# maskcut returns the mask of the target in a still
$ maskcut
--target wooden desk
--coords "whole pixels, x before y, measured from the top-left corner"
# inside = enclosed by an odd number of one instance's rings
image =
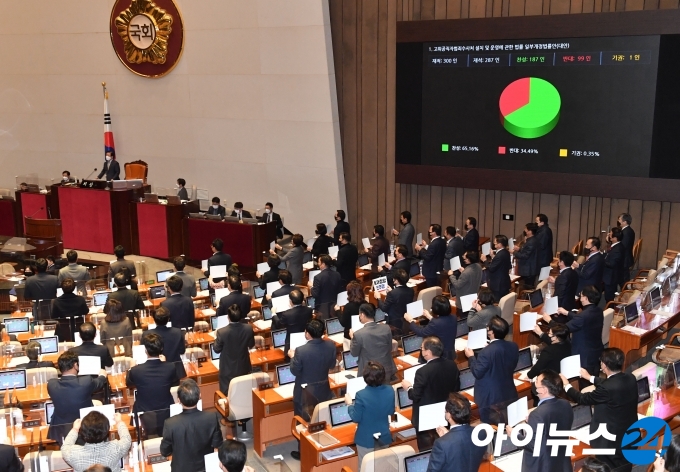
[[[583,450],[590,447],[580,441],[578,445],[574,446],[573,451],[574,455],[571,459],[572,464],[584,458]],[[494,460],[493,456],[489,457],[489,462],[485,461],[481,463],[480,471],[484,470],[488,470],[490,472],[502,472],[502,470],[491,462]],[[484,469],[483,467],[489,467]]]
[[[513,313],[513,319],[512,332],[513,336],[512,340],[517,344],[520,349],[527,347],[531,345],[536,345],[540,344],[540,338],[532,331],[520,332],[520,313]],[[542,304],[535,308],[528,310],[538,315],[544,306]]]
[[[132,234],[132,252],[141,256],[155,257],[161,259],[168,259],[182,254],[184,246],[184,235],[181,229],[184,212],[184,206],[167,204],[139,202],[130,202],[131,221],[136,222],[137,231]]]
[[[291,425],[294,414],[293,398],[284,399],[272,389],[260,391],[252,389],[253,413],[254,450],[261,458],[264,454],[266,447],[293,439],[291,432]]]

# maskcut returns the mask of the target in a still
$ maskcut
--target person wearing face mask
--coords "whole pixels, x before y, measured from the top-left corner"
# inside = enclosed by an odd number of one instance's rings
[[[599,288],[602,284],[604,269],[604,257],[599,251],[601,243],[599,238],[594,236],[587,239],[584,249],[586,260],[582,265],[575,261],[571,267],[576,271],[579,277],[579,282],[577,288],[577,293],[580,293],[583,288],[591,285]]]
[[[105,162],[103,167],[97,178],[100,179],[105,175],[106,181],[116,180],[120,180],[120,165],[115,159],[114,155],[111,151],[107,151],[105,157]]]
[[[244,218],[252,218],[252,216],[250,212],[246,210],[243,210],[243,203],[241,202],[235,202],[234,204],[234,208],[231,214],[232,217],[238,217],[240,221]]]
[[[68,170],[64,170],[62,173],[61,185],[65,185],[67,184],[74,183],[76,179],[71,178],[71,174]]]
[[[225,217],[226,213],[226,209],[222,206],[220,204],[220,199],[217,197],[213,197],[212,200],[212,204],[207,213],[209,215],[219,215],[223,218]]]
[[[516,246],[510,251],[514,256],[517,261],[518,267],[518,273],[521,277],[521,283],[525,288],[534,288],[536,284],[536,280],[540,270],[538,263],[538,242],[535,236],[537,232],[538,226],[534,223],[526,223],[524,232],[525,238],[525,242],[520,249]]]
[[[494,246],[495,250],[489,256],[481,255],[480,258],[484,263],[490,258],[490,262],[486,268],[488,275],[488,287],[492,292],[497,302],[510,291],[511,283],[509,272],[511,266],[511,261],[510,254],[508,250],[508,238],[504,235],[496,235],[494,238]]]
[[[188,193],[185,187],[186,185],[186,180],[182,178],[178,178],[177,181],[177,195],[180,199],[181,200],[189,200]]]
[[[273,212],[273,205],[271,202],[267,202],[265,205],[264,215],[258,219],[260,222],[265,223],[276,222],[276,226],[277,238],[279,239],[283,238],[283,224],[280,215],[277,213]]]
[[[465,225],[467,232],[463,240],[464,247],[465,251],[471,251],[469,250],[479,251],[479,234],[476,228],[477,223],[476,218],[472,217],[468,217],[466,220]]]
[[[384,227],[381,225],[374,225],[372,248],[366,248],[365,251],[368,255],[372,265],[377,269],[380,254],[384,255],[386,263],[390,252],[390,245],[388,240],[384,236]]]
[[[323,223],[318,223],[315,230],[316,238],[313,244],[311,251],[314,257],[317,258],[324,254],[328,254],[329,252],[328,248],[332,245],[333,241],[331,237],[327,235],[327,226]]]
[[[443,269],[444,258],[446,250],[446,242],[441,237],[441,225],[437,224],[432,224],[429,228],[429,236],[432,240],[428,246],[425,241],[420,241],[414,246],[415,252],[418,258],[423,259],[422,273],[426,280],[427,288],[439,285],[439,274]]]
[[[345,222],[346,214],[344,210],[337,210],[334,216],[335,222],[336,220],[336,225],[332,233],[333,241],[335,245],[340,245],[340,236],[343,232],[351,234],[350,227],[349,223]]]

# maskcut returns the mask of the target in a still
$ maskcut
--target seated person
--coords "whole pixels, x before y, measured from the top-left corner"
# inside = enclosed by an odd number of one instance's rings
[[[17,369],[30,369],[43,367],[47,367],[54,368],[54,363],[50,361],[39,361],[39,356],[41,353],[41,344],[35,341],[30,341],[26,348],[26,355],[29,359],[28,363],[21,364],[16,366]]]
[[[247,455],[246,445],[238,440],[226,439],[217,450],[220,463],[220,469],[225,472],[254,472],[254,469],[246,465]]]
[[[470,331],[486,328],[490,320],[496,316],[500,317],[502,313],[500,307],[494,305],[495,299],[492,291],[489,288],[483,287],[478,290],[477,300],[472,303],[472,309],[468,312],[467,323]]]
[[[72,178],[70,173],[68,170],[64,170],[62,173],[61,185],[65,185],[67,184],[74,183],[75,179]]]
[[[234,204],[234,208],[230,216],[234,217],[238,217],[239,219],[240,220],[244,218],[252,218],[252,216],[250,212],[246,210],[243,210],[243,203],[241,202],[235,202]]]
[[[79,330],[80,337],[82,341],[81,345],[69,349],[68,352],[72,352],[76,354],[76,356],[97,356],[101,358],[101,368],[113,366],[113,360],[107,348],[100,344],[95,344],[94,340],[96,336],[96,329],[93,323],[89,322],[86,322],[80,325]]]
[[[212,204],[207,213],[209,215],[218,215],[222,217],[220,218],[224,218],[226,214],[226,209],[222,206],[220,204],[220,199],[217,197],[213,197],[212,200]]]
[[[106,317],[101,323],[100,328],[100,337],[102,342],[107,348],[111,356],[122,355],[128,357],[132,357],[132,326],[122,307],[122,303],[117,300],[109,298],[106,303],[105,307]]]

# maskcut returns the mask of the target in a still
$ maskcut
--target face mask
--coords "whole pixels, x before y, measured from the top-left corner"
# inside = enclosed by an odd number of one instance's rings
[[[111,160],[111,156],[108,156],[108,154],[105,158],[106,161],[110,161]]]
[[[586,247],[585,246],[583,251],[585,255],[586,255],[590,254],[591,250],[591,248]]]
[[[267,214],[271,213],[271,210],[267,208],[265,210],[266,215]]]
[[[62,176],[62,180],[64,181],[68,181],[69,179],[70,178],[66,176]]]
[[[217,210],[219,206],[220,205],[212,205],[213,208]]]

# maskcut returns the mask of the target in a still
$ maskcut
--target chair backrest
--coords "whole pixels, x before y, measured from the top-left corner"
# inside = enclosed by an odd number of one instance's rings
[[[650,369],[654,369],[656,368],[656,364],[652,362],[649,362],[644,365],[636,369],[631,372],[635,377],[638,380],[643,377],[646,376]]]
[[[199,347],[189,347],[185,349],[185,354],[188,359],[206,357],[206,355],[203,349]]]
[[[58,372],[56,368],[50,367],[42,367],[38,368],[26,369],[27,385],[33,385],[34,383],[37,385],[46,384],[50,379],[58,377]]]
[[[58,345],[58,351],[60,352],[64,352],[70,349],[71,348],[76,346],[76,342],[65,341],[67,342],[60,342]]]
[[[441,287],[436,286],[428,288],[422,290],[418,293],[417,300],[422,300],[424,309],[429,310],[432,305],[432,301],[437,295],[442,295],[443,291]]]
[[[234,421],[253,417],[252,395],[251,391],[258,381],[269,381],[269,374],[260,372],[237,377],[231,380],[228,394],[230,411],[228,416],[229,420]]]
[[[657,270],[653,269],[650,269],[648,273],[646,279],[646,286],[644,287],[647,287],[654,284],[657,276]]]
[[[39,453],[40,457],[47,457],[48,459],[49,470],[68,470],[72,467],[63,459],[61,451],[43,451]],[[27,471],[32,470],[31,465],[31,460],[37,458],[38,452],[30,452],[24,456],[22,461],[25,470]]]
[[[125,172],[125,180],[138,179],[142,179],[146,184],[147,180],[148,170],[148,165],[146,162],[139,160],[124,164]]]
[[[582,252],[584,244],[584,242],[583,240],[579,240],[579,241],[572,249],[572,254],[579,254]]]
[[[668,265],[669,261],[670,260],[666,257],[663,257],[659,262],[657,268],[657,272],[660,271]]]
[[[499,307],[501,310],[501,317],[508,322],[509,326],[513,324],[513,318],[516,299],[517,295],[513,292],[512,292],[502,297],[499,303]]]
[[[136,361],[132,357],[118,356],[113,358],[114,363],[112,367],[114,372],[125,372],[132,367],[136,365]]]
[[[631,267],[635,267],[638,263],[639,258],[641,251],[643,240],[644,239],[640,238],[634,243],[632,251],[633,253],[633,263]]]
[[[0,188],[0,196],[11,196],[11,190],[6,188]]]
[[[10,274],[16,271],[14,267],[10,264],[5,262],[5,263],[0,264],[0,275],[5,275]]]
[[[374,472],[387,471],[404,472],[404,458],[409,456],[415,454],[413,447],[406,445],[400,445],[371,452],[365,455],[360,466],[360,472]]]
[[[205,321],[201,320],[195,322],[194,329],[195,332],[206,332],[210,331],[210,325]]]
[[[606,346],[609,342],[611,325],[614,317],[614,312],[613,308],[609,308],[604,311],[603,325],[602,332],[602,343]]]

